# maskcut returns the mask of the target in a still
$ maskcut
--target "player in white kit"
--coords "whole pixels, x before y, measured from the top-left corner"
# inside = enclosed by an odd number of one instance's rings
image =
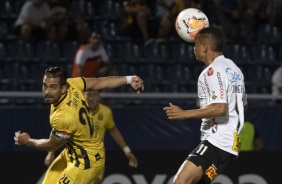
[[[211,183],[224,169],[231,159],[238,156],[240,144],[238,133],[240,133],[244,120],[244,105],[247,105],[247,100],[245,90],[244,77],[241,71],[232,60],[225,58],[223,54],[224,44],[224,40],[222,32],[218,28],[208,27],[200,31],[197,35],[195,42],[194,52],[197,60],[203,62],[206,66],[198,78],[198,95],[200,102],[200,109],[184,110],[177,106],[170,103],[169,106],[164,108],[169,119],[177,120],[198,118],[202,119],[201,130],[201,143],[192,151],[179,169],[174,179],[174,184],[180,184]]]

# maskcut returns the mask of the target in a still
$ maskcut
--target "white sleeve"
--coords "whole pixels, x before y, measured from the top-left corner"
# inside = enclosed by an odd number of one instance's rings
[[[237,87],[236,100],[237,109],[239,117],[239,122],[238,133],[240,133],[243,127],[244,123],[244,107],[247,103],[247,93],[246,95],[244,80],[237,80],[236,82]]]
[[[86,60],[86,58],[84,50],[79,50],[76,55],[75,58],[75,63],[80,66],[83,66],[85,64]]]
[[[210,94],[209,93],[210,99],[210,103],[227,103],[227,83],[228,83],[225,71],[220,68],[216,68],[210,67],[207,71],[205,75],[206,75],[206,79],[204,79],[207,86]]]
[[[109,58],[104,47],[105,46],[101,46],[101,56],[102,62],[108,62],[109,60]]]
[[[239,116],[239,122],[238,133],[240,133],[243,127],[244,121],[244,104],[243,97],[243,93],[237,93],[237,108]]]
[[[274,73],[271,80],[272,84],[273,84],[278,87],[282,86],[282,67],[281,67],[277,69]]]
[[[24,4],[22,8],[19,16],[22,18],[25,17],[30,17],[31,16],[29,12],[32,12],[30,11],[31,7],[31,3],[28,2]]]

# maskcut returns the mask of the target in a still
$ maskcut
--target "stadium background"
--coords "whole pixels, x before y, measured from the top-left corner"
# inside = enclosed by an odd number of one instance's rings
[[[132,92],[128,86],[117,89],[111,97],[104,95],[112,107],[116,123],[129,145],[139,159],[140,167],[134,170],[127,166],[127,162],[117,145],[107,135],[105,142],[107,151],[107,167],[106,180],[110,184],[112,178],[116,178],[121,184],[134,183],[149,183],[156,184],[167,183],[192,148],[199,143],[199,120],[169,121],[161,109],[170,102],[177,104],[184,108],[190,108],[198,106],[195,95],[197,77],[203,66],[195,60],[193,52],[193,44],[188,44],[175,37],[165,42],[152,44],[146,47],[141,40],[133,40],[119,34],[119,19],[121,15],[119,10],[122,0],[116,1],[106,0],[101,3],[102,8],[98,9],[97,16],[93,16],[84,8],[92,1],[82,1],[76,0],[77,8],[93,29],[99,29],[103,36],[106,48],[121,75],[137,74],[144,78],[146,88],[143,96],[133,97],[127,94]],[[72,60],[78,45],[74,42],[65,42],[63,50],[59,50],[57,46],[48,42],[26,44],[18,41],[16,35],[10,34],[0,43],[0,128],[1,132],[0,137],[0,183],[7,184],[23,183],[30,184],[35,183],[46,169],[43,163],[46,152],[15,146],[13,138],[15,131],[20,130],[29,132],[33,138],[49,137],[50,128],[48,120],[49,108],[44,104],[40,93],[42,74],[46,65],[55,64],[66,68],[70,74],[72,64]],[[242,153],[239,159],[235,160],[224,174],[228,179],[224,180],[223,184],[236,183],[244,183],[244,174],[254,174],[255,178],[262,177],[268,184],[281,184],[282,180],[279,167],[282,162],[281,158],[282,152],[281,117],[281,105],[274,104],[271,94],[271,75],[282,59],[282,46],[281,35],[267,25],[262,25],[259,29],[258,41],[254,43],[227,43],[226,55],[234,60],[242,69],[245,75],[247,91],[251,97],[249,101],[250,108],[245,119],[254,123],[264,141],[264,151],[258,152]],[[5,10],[5,1],[0,1],[0,18],[10,30],[20,8],[24,0],[18,0],[13,12]],[[252,178],[249,183],[263,183],[262,179],[256,182],[251,176],[245,178]],[[162,96],[146,98],[151,95]],[[154,18],[150,22],[154,26]],[[123,94],[129,97],[119,96]]]

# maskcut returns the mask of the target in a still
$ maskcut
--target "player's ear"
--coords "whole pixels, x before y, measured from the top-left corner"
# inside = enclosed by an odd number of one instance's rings
[[[208,45],[206,44],[204,44],[203,48],[203,52],[206,53],[207,53],[208,49]]]
[[[63,95],[67,90],[68,85],[63,85],[61,89],[63,90],[61,90],[62,92]]]

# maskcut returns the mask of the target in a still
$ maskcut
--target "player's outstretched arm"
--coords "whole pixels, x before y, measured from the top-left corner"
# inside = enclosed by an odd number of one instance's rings
[[[132,153],[130,149],[127,145],[122,135],[118,129],[119,128],[115,127],[113,128],[108,130],[111,136],[115,141],[123,150],[125,154],[129,161],[129,166],[134,167],[136,168],[138,165],[138,160],[134,154]]]
[[[173,103],[169,103],[169,106],[163,108],[163,109],[166,113],[168,118],[171,119],[177,120],[190,119],[195,119],[204,118],[217,117],[226,115],[227,108],[227,104],[225,103],[214,103],[207,106],[203,108],[198,109],[184,110],[177,106],[172,104]]]
[[[67,142],[66,140],[60,140],[56,138],[55,138],[51,133],[49,139],[32,139],[28,133],[22,133],[21,131],[17,131],[16,133],[15,131],[15,138],[14,136],[15,143],[16,145],[20,145],[27,146],[42,150],[49,151],[54,151],[56,150]]]
[[[109,77],[91,78],[85,78],[86,84],[86,91],[93,90],[97,90],[115,88],[123,85],[130,84],[133,89],[138,93],[142,90],[144,90],[144,86],[143,81],[140,77],[136,76],[107,76]]]

